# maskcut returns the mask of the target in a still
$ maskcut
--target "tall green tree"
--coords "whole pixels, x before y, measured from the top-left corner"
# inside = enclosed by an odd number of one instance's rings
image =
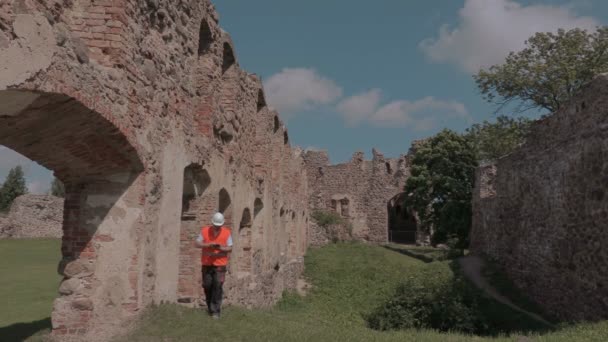
[[[553,112],[558,110],[587,82],[599,73],[608,72],[608,27],[602,27],[591,33],[578,28],[566,31],[561,29],[556,33],[537,33],[525,42],[526,46],[522,51],[510,53],[504,64],[491,66],[488,70],[480,70],[478,74],[473,76],[482,94],[486,100],[498,105],[498,111],[512,102],[516,103],[515,112],[521,112],[530,109],[543,109]]]
[[[23,171],[20,165],[15,167],[16,168],[11,169],[0,189],[0,210],[5,211],[9,209],[14,199],[21,195],[26,194],[27,190],[26,183]]]
[[[412,158],[411,175],[406,182],[405,190],[408,194],[404,204],[414,209],[419,216],[421,228],[433,231],[432,242],[437,243],[445,242],[449,239],[453,238],[457,239],[457,246],[461,248],[468,246],[471,217],[471,206],[472,190],[474,179],[474,171],[478,164],[474,146],[467,138],[452,131],[446,129],[422,143],[416,150]]]
[[[493,160],[503,156],[511,152],[516,148],[523,143],[533,121],[524,117],[515,118],[503,115],[497,117],[495,122],[490,122],[485,120],[480,124],[475,124],[468,128],[465,135],[471,142],[475,148],[479,162]]]
[[[57,178],[55,177],[52,182],[50,191],[51,195],[63,198],[64,196],[65,198],[65,187],[63,183]]]

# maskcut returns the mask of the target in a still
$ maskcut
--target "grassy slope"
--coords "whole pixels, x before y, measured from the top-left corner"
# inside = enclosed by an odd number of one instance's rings
[[[10,335],[17,336],[26,336],[31,331],[50,329],[50,315],[52,308],[52,301],[57,295],[57,291],[60,278],[56,271],[60,256],[60,239],[34,239],[32,240],[0,240],[0,298],[2,298],[2,308],[0,312],[0,334],[5,338]]]
[[[485,338],[452,334],[442,334],[432,331],[420,331],[378,332],[366,328],[362,315],[372,310],[391,294],[403,276],[417,273],[425,264],[418,260],[384,248],[354,244],[343,244],[310,251],[306,259],[306,275],[314,286],[314,291],[304,298],[289,294],[272,310],[256,310],[252,311],[236,308],[228,308],[220,321],[212,321],[201,311],[186,309],[172,305],[164,306],[148,311],[137,330],[124,341],[196,341],[203,337],[208,341],[421,341],[518,341],[518,336],[495,338]],[[594,325],[579,326],[542,336],[539,340],[554,341],[585,341],[608,340],[608,322]],[[508,314],[512,311],[496,306],[496,312]]]

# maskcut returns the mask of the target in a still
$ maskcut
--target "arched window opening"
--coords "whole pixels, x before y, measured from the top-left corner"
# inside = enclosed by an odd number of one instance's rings
[[[228,43],[224,43],[223,46],[223,55],[222,72],[224,73],[227,71],[235,64],[236,60],[232,47]]]
[[[238,269],[243,272],[250,272],[252,267],[252,231],[251,233],[252,220],[250,210],[249,208],[245,208],[242,215],[239,227],[239,238],[238,242],[240,246],[240,252],[237,256],[237,261]]]
[[[350,203],[349,199],[345,198],[344,198],[340,200],[340,215],[343,217],[349,217],[350,213],[350,208],[349,210]]]
[[[258,112],[262,110],[267,105],[264,94],[263,89],[259,89],[258,92],[257,106],[257,110]]]
[[[209,50],[213,41],[212,33],[208,23],[206,20],[202,20],[199,31],[199,37],[198,56],[200,57],[207,53]]]
[[[275,133],[279,130],[280,126],[280,124],[278,116],[274,116],[274,123],[273,132]]]
[[[183,193],[182,198],[182,220],[186,219],[189,217],[194,216],[194,212],[196,209],[196,200],[201,197],[210,184],[211,183],[211,179],[207,171],[202,169],[201,165],[192,164],[184,169]]]
[[[254,202],[254,219],[260,213],[264,206],[262,201],[260,198],[256,198]]]
[[[249,208],[245,208],[242,215],[239,227],[239,231],[240,230],[247,228],[251,228],[252,224],[252,219],[251,215],[250,210]]]
[[[225,188],[222,188],[219,193],[219,206],[218,211],[224,215],[225,219],[226,225],[230,224],[232,220],[231,221],[232,216],[231,209],[231,200],[230,196]]]

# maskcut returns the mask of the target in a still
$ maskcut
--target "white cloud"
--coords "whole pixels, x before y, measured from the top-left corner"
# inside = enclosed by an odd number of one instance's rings
[[[421,42],[419,46],[430,59],[435,62],[454,64],[466,72],[474,73],[483,68],[502,63],[510,51],[520,51],[524,46],[524,41],[536,32],[553,32],[560,28],[569,29],[577,27],[590,30],[594,30],[599,23],[592,17],[577,16],[570,5],[557,6],[543,5],[536,5],[524,6],[512,0],[466,0],[464,6],[459,13],[459,25],[453,29],[444,24],[440,29],[438,37],[427,39]]]
[[[332,80],[322,76],[315,70],[311,68],[285,68],[281,72],[270,77],[264,82],[264,86],[269,104],[283,114],[293,113],[293,112],[310,109],[317,105],[324,105],[332,103],[342,96],[342,89],[338,86]]]
[[[355,125],[369,117],[371,113],[374,113],[378,106],[381,98],[381,91],[378,89],[372,89],[370,91],[347,98],[338,104],[337,109],[342,115],[348,125]]]
[[[380,106],[381,98],[381,91],[377,89],[372,89],[370,91],[347,98],[338,104],[337,109],[349,125],[354,125],[364,121],[380,127],[408,127],[417,131],[428,131],[449,120],[457,120],[471,122],[471,118],[463,103],[455,101],[449,101],[439,100],[429,96],[414,101],[404,100],[396,100]]]

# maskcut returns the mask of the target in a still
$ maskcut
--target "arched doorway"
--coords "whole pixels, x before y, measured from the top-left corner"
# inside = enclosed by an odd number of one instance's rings
[[[417,221],[414,213],[411,208],[406,207],[404,204],[406,193],[400,193],[389,200],[387,205],[388,217],[388,241],[394,243],[411,244],[415,244],[417,240]]]
[[[0,143],[51,170],[65,185],[65,193],[62,245],[61,249],[62,257],[58,270],[63,277],[59,289],[60,297],[55,300],[51,317],[55,333],[59,335],[68,334],[72,335],[83,334],[88,330],[93,319],[108,323],[118,321],[127,314],[135,312],[140,305],[138,256],[138,247],[136,242],[143,204],[141,200],[143,192],[141,172],[143,168],[137,149],[119,127],[112,122],[108,113],[102,114],[86,106],[76,99],[62,94],[37,92],[25,90],[2,90],[0,94]]]
[[[210,212],[208,203],[210,200],[214,203],[215,196],[210,196],[206,191],[211,183],[211,179],[207,171],[197,164],[192,164],[184,169],[180,237],[180,248],[178,288],[178,302],[181,303],[194,305],[197,299],[201,297],[201,290],[199,284],[201,283],[199,270],[201,250],[193,244],[200,231],[202,219],[208,217]]]

